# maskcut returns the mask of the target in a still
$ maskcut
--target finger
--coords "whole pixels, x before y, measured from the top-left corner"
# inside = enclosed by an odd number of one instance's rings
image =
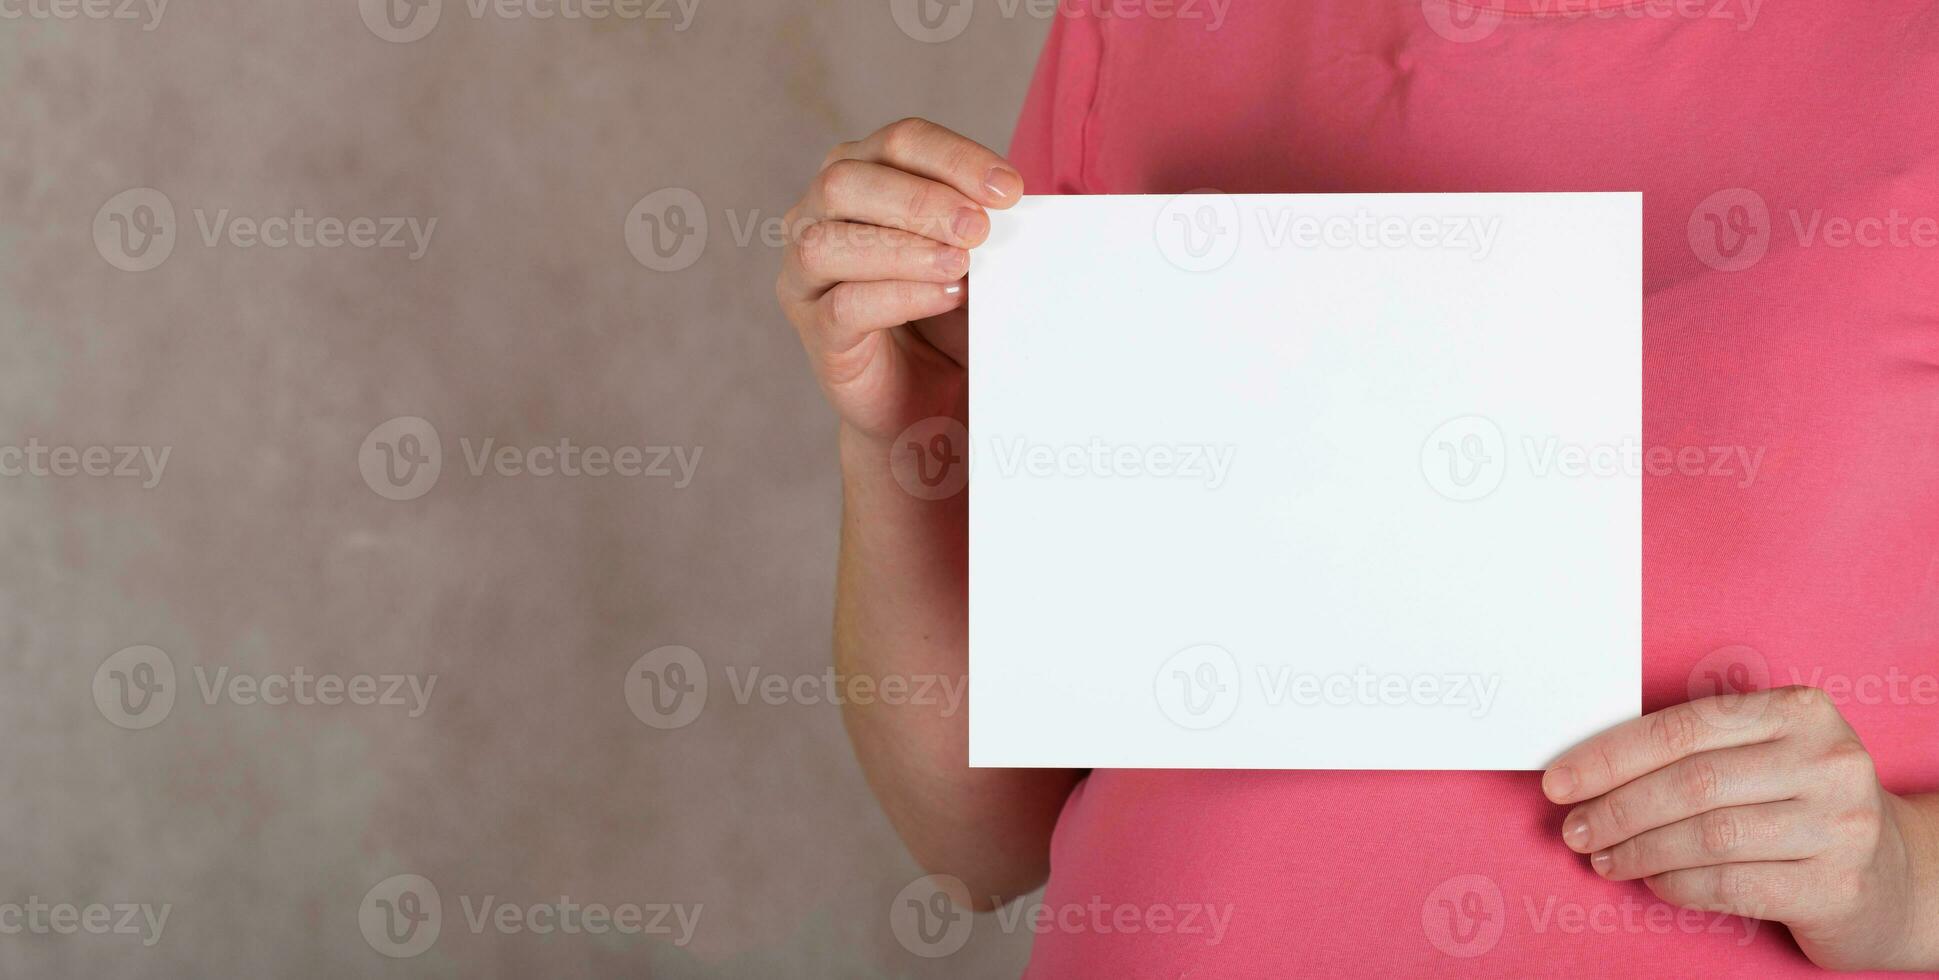
[[[1633,880],[1678,870],[1738,862],[1801,860],[1820,854],[1831,844],[1824,823],[1809,819],[1811,807],[1805,802],[1792,800],[1761,804],[1718,808],[1644,833],[1592,854],[1591,865],[1603,877],[1613,880]]]
[[[979,203],[989,207],[1006,208],[1016,203],[1025,188],[1019,171],[996,152],[941,125],[914,117],[895,122],[860,141],[838,145],[824,162],[824,169],[837,160],[858,160],[886,165],[946,184]]]
[[[811,349],[823,354],[840,354],[852,349],[870,334],[914,320],[945,313],[961,304],[966,293],[962,282],[941,284],[898,281],[882,282],[843,282],[831,289],[817,302],[804,336]]]
[[[787,219],[791,228],[817,221],[836,220],[903,230],[950,245],[966,248],[982,243],[990,229],[988,214],[975,202],[948,185],[879,164],[855,160],[839,160],[820,172],[811,184],[807,195]]]
[[[1569,750],[1543,775],[1543,792],[1553,802],[1566,803],[1599,796],[1642,775],[1699,752],[1762,743],[1778,737],[1782,723],[1779,711],[1763,710],[1774,692],[1755,692],[1739,695],[1726,695],[1673,706],[1613,727]],[[1727,699],[1735,699],[1727,712],[1721,705]],[[1742,723],[1718,723],[1725,716]]]
[[[1770,743],[1701,753],[1679,760],[1576,807],[1564,821],[1563,837],[1568,846],[1582,854],[1611,847],[1640,834],[1717,808],[1787,800],[1799,794],[1800,773],[1789,763],[1790,753],[1782,746]]]
[[[941,315],[912,322],[911,327],[914,333],[947,357],[957,365],[966,368],[968,364],[968,351],[967,312],[966,308],[958,308]]]
[[[967,273],[970,260],[969,252],[898,230],[841,222],[819,222],[807,227],[787,249],[782,272],[791,290],[798,295],[814,297],[839,282],[901,280],[953,283]]]
[[[1801,861],[1731,863],[1672,871],[1643,879],[1651,891],[1666,902],[1682,907],[1739,915],[1751,918],[1781,921],[1798,917],[1808,903],[1817,877],[1811,862]]]

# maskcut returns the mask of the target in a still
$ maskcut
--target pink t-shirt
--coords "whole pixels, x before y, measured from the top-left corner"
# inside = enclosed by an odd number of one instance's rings
[[[1504,13],[1428,0],[1307,0],[1275,2],[1084,0],[1067,6],[1045,49],[1011,151],[1034,193],[1559,191],[1642,190],[1645,216],[1644,711],[1731,686],[1817,685],[1828,690],[1869,747],[1886,787],[1899,792],[1939,791],[1939,6],[1930,0],[1838,2],[1524,0]],[[1536,773],[1121,771],[1095,771],[1067,801],[1052,844],[1052,869],[1030,971],[1036,977],[1274,977],[1294,975],[1772,976],[1816,971],[1780,925],[1672,909],[1637,882],[1605,882],[1560,841],[1561,808],[1544,801]]]

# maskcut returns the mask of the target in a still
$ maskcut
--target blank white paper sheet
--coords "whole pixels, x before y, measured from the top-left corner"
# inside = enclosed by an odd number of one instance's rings
[[[1641,385],[1641,196],[1632,192],[1547,194],[1036,196],[994,216],[992,238],[973,257],[970,379],[970,762],[976,766],[1153,768],[1531,770],[1640,709]]]

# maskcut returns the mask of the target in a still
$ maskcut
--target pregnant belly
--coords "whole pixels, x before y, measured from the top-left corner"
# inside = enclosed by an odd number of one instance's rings
[[[1779,924],[1678,908],[1658,901],[1641,882],[1605,882],[1559,840],[1563,810],[1542,799],[1537,773],[1153,771],[1096,771],[1072,796],[1057,828],[1047,891],[997,922],[1036,933],[1029,976],[1233,977],[1479,975],[1636,975],[1777,976],[1818,974]]]

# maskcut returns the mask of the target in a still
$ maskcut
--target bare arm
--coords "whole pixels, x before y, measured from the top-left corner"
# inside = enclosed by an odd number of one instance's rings
[[[796,326],[824,392],[840,416],[844,509],[835,632],[836,669],[883,683],[915,684],[940,678],[953,687],[967,683],[967,507],[962,492],[932,500],[903,489],[890,463],[899,433],[928,418],[966,419],[967,256],[988,234],[987,208],[1013,205],[1023,189],[1020,176],[995,153],[933,123],[905,120],[833,151],[788,221],[794,234],[776,290],[782,306]],[[928,871],[962,878],[980,909],[1034,889],[1047,875],[1050,831],[1077,774],[1069,770],[969,769],[967,706],[935,699],[876,699],[845,703],[844,720],[871,787],[911,852]]]

